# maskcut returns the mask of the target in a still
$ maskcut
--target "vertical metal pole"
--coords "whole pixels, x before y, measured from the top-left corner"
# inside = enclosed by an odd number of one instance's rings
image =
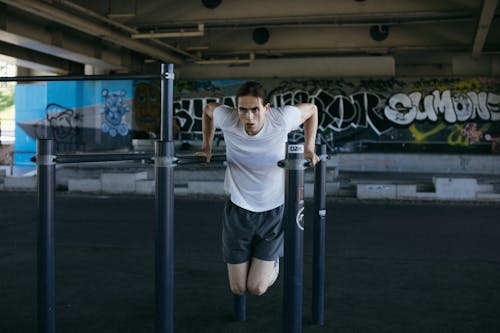
[[[38,206],[39,222],[37,228],[37,276],[38,328],[38,332],[43,333],[55,333],[55,226],[55,164],[54,160],[55,156],[55,144],[54,140],[42,139],[37,139],[37,176]]]
[[[244,295],[233,295],[233,303],[234,307],[233,307],[235,319],[238,321],[245,321],[246,319],[246,294],[242,294]]]
[[[303,279],[303,248],[304,226],[304,203],[303,199],[304,185],[304,172],[303,168],[304,150],[303,144],[291,144],[289,140],[287,144],[287,162],[285,188],[285,214],[284,219],[285,227],[284,252],[285,256],[284,261],[284,291],[283,324],[283,332],[288,333],[298,333],[302,332],[302,301]]]
[[[160,140],[169,142],[173,140],[173,95],[174,69],[174,64],[161,64],[161,94],[162,98],[161,103],[161,127]]]
[[[162,63],[161,100],[161,140],[156,142],[155,159],[155,206],[157,225],[156,232],[155,277],[155,333],[174,333],[173,313],[174,309],[174,176],[173,172],[174,144],[172,139],[173,135],[173,82],[174,76],[172,63],[168,65],[168,73],[166,69],[166,65]]]
[[[316,325],[324,325],[324,320],[325,266],[325,234],[326,212],[326,160],[322,157],[326,156],[326,144],[316,144],[316,154],[322,158],[315,166],[314,199],[314,213],[313,236],[313,284],[312,307],[312,322]]]

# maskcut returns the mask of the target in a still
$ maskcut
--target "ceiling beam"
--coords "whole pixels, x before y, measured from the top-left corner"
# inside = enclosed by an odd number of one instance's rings
[[[110,14],[106,17],[92,10],[74,3],[72,1],[64,0],[56,0],[61,4],[78,12],[89,17],[96,19],[106,24],[111,25],[127,33],[134,34],[140,33],[136,29],[112,19],[112,17],[117,17],[117,15],[112,15]],[[151,38],[150,42],[158,46],[175,52],[176,53],[181,54],[193,59],[200,60],[197,56],[164,42],[157,39]]]
[[[27,49],[59,58],[63,63],[65,58],[66,60],[83,64],[88,64],[104,70],[125,70],[122,60],[124,54],[123,50],[116,48],[104,48],[95,40],[84,40],[77,36],[50,29],[43,28],[29,20],[11,15],[6,15],[3,20],[3,24],[0,25],[0,41],[22,48]]]
[[[211,66],[205,66],[197,64],[187,64],[178,69],[180,79],[254,79],[275,78],[279,79],[298,78],[316,78],[361,77],[391,77],[395,75],[395,62],[393,57],[385,56],[378,57],[321,57],[274,59],[255,59],[251,64],[231,66],[226,64],[215,64]]]
[[[62,75],[71,74],[79,74],[83,73],[83,65],[46,54],[28,49],[24,48],[0,41],[0,54],[1,54],[9,58],[9,60],[19,66]]]
[[[475,35],[473,42],[472,51],[472,58],[477,60],[480,56],[486,40],[490,27],[492,21],[495,15],[498,0],[483,0],[481,12],[478,23]]]
[[[115,44],[147,55],[158,60],[178,64],[184,63],[181,59],[167,52],[145,43],[131,39],[131,38],[101,25],[89,21],[63,11],[43,2],[31,0],[0,0],[2,2],[8,5],[55,22],[94,36]]]

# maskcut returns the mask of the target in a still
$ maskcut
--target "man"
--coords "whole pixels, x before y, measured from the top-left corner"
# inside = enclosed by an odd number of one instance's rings
[[[225,180],[225,189],[231,196],[224,209],[223,236],[223,252],[224,260],[227,264],[230,288],[235,295],[243,295],[247,291],[256,295],[263,295],[276,279],[279,271],[279,257],[283,255],[283,245],[284,231],[282,222],[284,198],[284,171],[277,166],[277,162],[285,158],[285,149],[288,133],[304,123],[305,144],[304,149],[305,157],[315,164],[320,160],[315,153],[315,141],[318,118],[316,105],[307,103],[277,108],[271,108],[267,100],[267,94],[264,87],[258,82],[248,81],[239,88],[236,95],[236,108],[210,102],[204,109],[202,121],[203,139],[202,151],[198,153],[210,160],[213,140],[216,126],[222,130],[226,147],[227,166]]]

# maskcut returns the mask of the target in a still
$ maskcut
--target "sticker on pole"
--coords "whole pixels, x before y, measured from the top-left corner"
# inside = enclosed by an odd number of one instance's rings
[[[288,153],[293,154],[303,154],[304,152],[304,146],[300,144],[294,145],[293,144],[288,146]]]
[[[304,229],[304,217],[303,210],[304,212],[304,207],[301,207],[298,212],[296,216],[296,223],[298,228],[303,231]]]

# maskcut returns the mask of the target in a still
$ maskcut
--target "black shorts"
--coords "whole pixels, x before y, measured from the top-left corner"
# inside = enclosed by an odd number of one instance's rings
[[[229,264],[237,264],[249,261],[253,257],[261,260],[270,261],[274,261],[283,255],[283,240],[284,236],[283,221],[282,223],[284,210],[283,205],[271,210],[262,212],[255,212],[249,211],[238,206],[228,200],[224,209],[224,215],[222,235],[222,244],[224,261]]]

